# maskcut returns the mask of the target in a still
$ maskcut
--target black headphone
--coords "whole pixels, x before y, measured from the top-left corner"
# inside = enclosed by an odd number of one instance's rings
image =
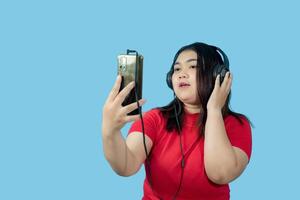
[[[223,60],[223,64],[218,64],[213,67],[213,75],[214,79],[216,78],[219,73],[220,75],[220,82],[221,84],[225,76],[226,72],[230,71],[229,70],[229,62],[228,58],[224,52],[219,48],[214,46],[209,46],[212,47],[217,51],[215,52],[217,52],[221,55]],[[172,81],[172,75],[174,71],[173,67],[173,65],[168,73],[167,72],[166,80],[168,87],[173,90]],[[204,60],[203,58],[203,63],[205,63]]]

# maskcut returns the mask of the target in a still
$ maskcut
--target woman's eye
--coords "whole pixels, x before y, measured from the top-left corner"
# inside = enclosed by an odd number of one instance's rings
[[[193,65],[194,66],[191,66],[189,67],[193,69],[197,67]]]
[[[179,68],[174,68],[174,71],[179,71],[181,69]]]

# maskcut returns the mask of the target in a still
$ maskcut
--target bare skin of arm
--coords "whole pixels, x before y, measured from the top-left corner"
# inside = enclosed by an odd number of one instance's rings
[[[118,76],[113,88],[110,93],[103,108],[102,119],[102,134],[103,148],[104,154],[107,160],[114,171],[118,174],[122,176],[129,176],[135,174],[139,170],[141,165],[145,161],[146,157],[142,140],[142,134],[138,132],[131,133],[125,141],[121,133],[121,128],[127,123],[139,119],[139,115],[128,116],[126,115],[137,108],[137,104],[136,102],[126,106],[121,105],[125,98],[134,87],[134,82],[127,85],[119,94],[119,90],[121,82],[121,78],[122,77]],[[146,145],[149,152],[152,146],[152,142],[150,138],[146,136]],[[141,106],[146,102],[143,98],[139,102]]]
[[[245,152],[240,149],[236,147],[232,146],[227,136],[222,115],[221,110],[225,103],[227,97],[230,91],[232,80],[232,75],[231,77],[228,72],[225,77],[224,81],[220,87],[219,76],[216,80],[214,89],[208,103],[207,107],[208,111],[206,124],[205,129],[204,159],[206,172],[210,180],[217,184],[226,184],[230,182],[239,176],[243,171],[246,167],[248,163],[248,158]]]

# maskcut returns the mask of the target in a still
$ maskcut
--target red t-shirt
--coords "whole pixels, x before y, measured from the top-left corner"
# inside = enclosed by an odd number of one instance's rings
[[[159,200],[155,195],[159,195],[162,199],[167,200],[172,198],[176,192],[180,182],[181,170],[181,161],[182,157],[180,149],[180,142],[179,135],[175,132],[166,132],[166,120],[158,109],[152,109],[143,115],[145,134],[152,140],[153,144],[151,151],[151,157],[150,162],[151,172],[154,194],[149,183],[149,174],[147,174],[144,183],[144,193],[143,200]],[[193,114],[185,113],[184,118],[184,123],[182,126],[182,137],[183,149],[185,156],[185,163],[183,179],[180,191],[176,199],[179,200],[197,200],[201,199],[210,200],[228,200],[230,196],[230,192],[228,184],[222,185],[215,184],[209,180],[206,174],[204,166],[204,137],[199,138],[199,133],[200,129],[196,126],[199,114]],[[227,116],[224,121],[225,126],[228,137],[232,145],[241,149],[247,154],[250,160],[252,143],[251,136],[251,128],[247,120],[242,117],[243,125],[233,116]],[[128,134],[137,131],[142,133],[141,121],[137,120],[132,125]]]

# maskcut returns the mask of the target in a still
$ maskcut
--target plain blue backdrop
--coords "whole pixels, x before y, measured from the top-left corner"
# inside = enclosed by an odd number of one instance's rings
[[[297,1],[194,1],[140,1],[136,0],[118,1],[67,1],[63,0],[33,1],[1,0],[0,6],[0,200],[29,199],[33,200],[48,199],[86,199],[90,200],[103,199],[141,199],[144,174],[143,168],[137,175],[125,178],[115,175],[103,155],[101,136],[101,115],[103,105],[116,77],[117,69],[116,56],[128,48],[135,49],[144,55],[144,78],[143,95],[147,100],[144,111],[153,107],[165,105],[171,100],[172,94],[165,82],[165,76],[170,67],[174,55],[181,46],[197,41],[204,42],[218,46],[226,52],[230,60],[233,77],[231,108],[236,111],[246,114],[254,123],[253,134],[253,152],[249,166],[243,174],[231,184],[231,196],[233,200],[272,199],[299,199],[299,133],[299,61],[299,7]],[[127,134],[129,124],[123,128],[123,136]]]

